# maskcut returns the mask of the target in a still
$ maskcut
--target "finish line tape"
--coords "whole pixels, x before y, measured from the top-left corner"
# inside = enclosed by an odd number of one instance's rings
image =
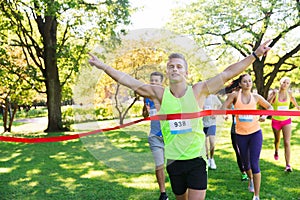
[[[198,118],[211,115],[225,115],[229,114],[238,115],[236,114],[243,115],[266,115],[271,116],[269,115],[280,116],[300,116],[300,111],[290,111],[258,110],[206,110],[198,112],[190,113],[186,113],[161,115],[157,115],[137,120],[121,125],[109,128],[101,129],[96,130],[88,132],[76,134],[51,137],[39,138],[26,138],[18,137],[0,136],[0,141],[7,142],[30,143],[40,143],[57,142],[71,140],[99,133],[104,132],[115,130],[129,126],[139,123],[143,121],[156,120],[164,120],[185,119],[189,119]]]

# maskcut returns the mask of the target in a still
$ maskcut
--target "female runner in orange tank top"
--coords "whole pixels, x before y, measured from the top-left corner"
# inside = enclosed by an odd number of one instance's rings
[[[260,126],[259,121],[265,121],[266,116],[259,117],[259,118],[255,115],[236,115],[236,134],[237,144],[240,151],[241,159],[246,171],[249,178],[249,183],[248,188],[250,192],[254,192],[253,200],[259,200],[259,196],[261,181],[261,174],[259,165],[259,161],[263,138],[262,133]],[[229,94],[226,100],[223,105],[223,109],[224,108],[230,109],[232,104],[234,105],[234,109],[239,110],[256,110],[258,104],[264,108],[269,110],[273,110],[271,104],[260,95],[251,92],[252,86],[252,80],[250,74],[244,74],[239,77],[239,85],[241,89],[240,91]]]

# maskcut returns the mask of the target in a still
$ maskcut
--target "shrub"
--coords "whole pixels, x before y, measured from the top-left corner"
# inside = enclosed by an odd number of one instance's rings
[[[39,107],[35,108],[32,108],[29,110],[28,111],[22,110],[17,111],[16,116],[14,116],[18,119],[23,118],[30,118],[39,117],[43,117],[47,116],[48,112],[46,107]]]

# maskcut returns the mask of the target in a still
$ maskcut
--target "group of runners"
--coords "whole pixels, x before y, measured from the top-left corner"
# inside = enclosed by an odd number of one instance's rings
[[[156,166],[156,175],[161,193],[159,199],[164,200],[168,199],[165,188],[164,164],[168,174],[173,192],[177,200],[195,200],[205,199],[207,187],[207,175],[208,165],[212,168],[216,168],[213,158],[213,153],[206,145],[206,134],[210,132],[203,126],[202,118],[182,119],[151,121],[151,129],[148,140],[153,154]],[[259,46],[254,52],[242,60],[229,66],[219,74],[207,80],[198,82],[193,85],[188,85],[187,81],[188,71],[188,65],[183,55],[179,53],[173,53],[169,55],[166,70],[166,76],[169,81],[169,85],[165,87],[162,86],[163,75],[157,72],[150,74],[150,85],[138,80],[125,73],[105,64],[94,55],[90,54],[89,63],[102,70],[117,82],[133,90],[145,99],[145,110],[149,115],[199,112],[206,106],[205,101],[210,94],[215,94],[223,88],[225,83],[244,72],[254,61],[267,54],[270,49],[269,40]],[[234,147],[240,159],[241,173],[247,174],[248,186],[249,191],[254,193],[253,200],[259,200],[261,177],[259,161],[263,137],[259,122],[265,120],[267,116],[241,115],[235,115]],[[281,82],[280,89],[272,92],[267,100],[260,95],[251,92],[252,86],[252,80],[250,74],[243,74],[237,80],[237,88],[229,93],[221,109],[257,109],[257,104],[268,110],[287,110],[291,101],[299,110],[300,108],[289,89],[290,80],[286,77]],[[280,132],[283,131],[286,165],[285,171],[292,172],[290,161],[290,151],[291,121],[289,117],[272,116],[272,126],[275,137],[275,148],[274,159],[278,159]]]

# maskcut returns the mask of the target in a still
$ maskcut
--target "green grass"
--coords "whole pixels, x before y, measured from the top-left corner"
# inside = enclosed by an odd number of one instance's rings
[[[158,199],[158,188],[153,169],[153,163],[146,137],[150,126],[146,123],[141,123],[125,129],[102,133],[64,142],[31,144],[1,142],[0,167],[0,200],[39,200],[43,199],[64,200],[122,200],[126,199],[137,200],[149,200]],[[262,174],[261,199],[277,200],[300,200],[300,138],[299,133],[300,121],[294,117],[292,141],[292,158],[291,162],[294,171],[289,174],[284,172],[284,162],[283,145],[281,140],[280,161],[273,160],[273,134],[270,128],[270,120],[262,124],[264,140],[260,163]],[[217,170],[209,170],[208,188],[206,198],[210,200],[215,199],[251,199],[253,194],[249,193],[247,189],[247,182],[240,182],[240,175],[231,145],[229,127],[231,122],[225,122],[218,126],[217,140],[215,156]],[[166,178],[166,185],[170,200],[174,199],[168,178]]]

